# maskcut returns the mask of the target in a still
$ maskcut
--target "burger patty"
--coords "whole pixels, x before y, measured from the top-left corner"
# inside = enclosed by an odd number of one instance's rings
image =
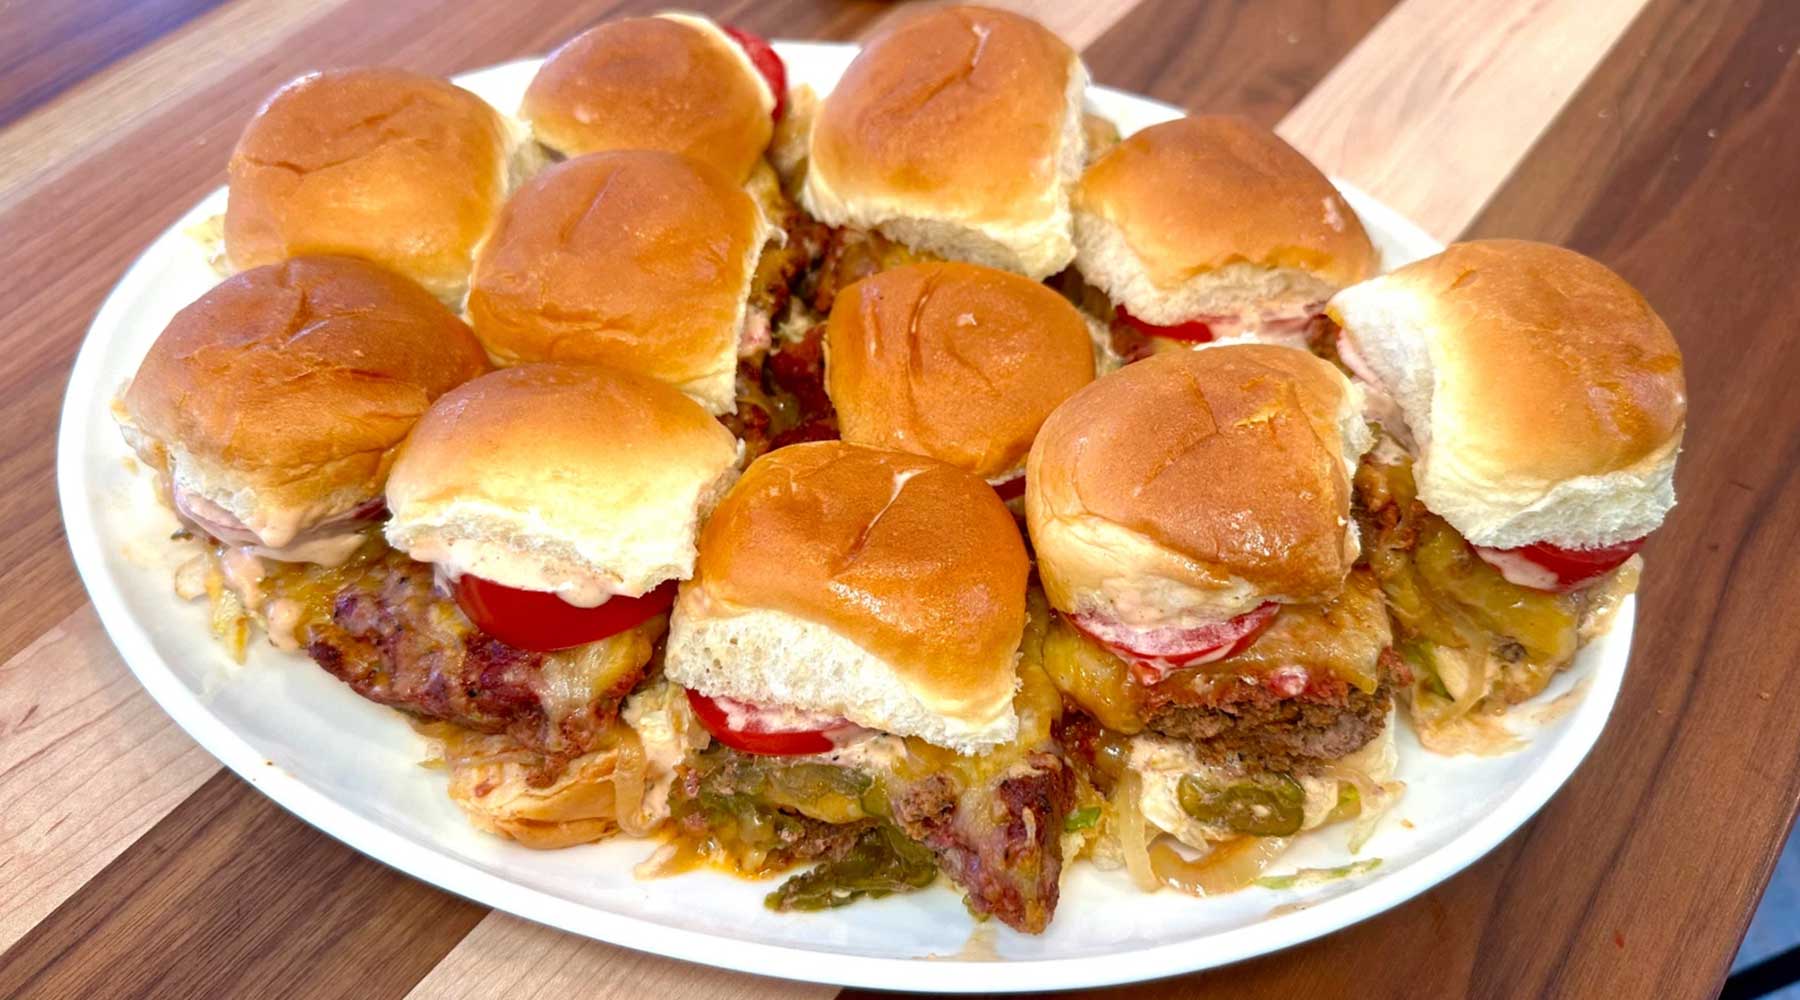
[[[1382,679],[1373,693],[1341,683],[1310,686],[1298,696],[1285,696],[1264,685],[1232,680],[1220,686],[1210,704],[1164,703],[1145,718],[1147,729],[1169,736],[1193,741],[1199,759],[1213,764],[1236,761],[1266,770],[1289,771],[1306,764],[1328,762],[1351,754],[1375,738],[1386,724],[1393,702],[1392,689],[1404,663],[1390,650],[1382,654]]]
[[[643,676],[642,663],[609,681],[601,694],[573,708],[553,691],[546,667],[554,655],[520,650],[483,633],[468,622],[454,603],[436,591],[432,568],[392,552],[338,593],[328,621],[310,623],[304,630],[308,652],[319,665],[367,699],[428,719],[447,721],[479,732],[508,734],[525,749],[543,755],[538,780],[551,781],[563,763],[587,751],[615,718],[621,700]]]
[[[1032,751],[993,784],[957,791],[952,781],[940,774],[906,788],[893,802],[894,818],[906,834],[933,849],[944,872],[966,891],[971,910],[994,916],[1014,929],[1037,934],[1046,928],[1057,906],[1062,866],[1061,837],[1064,819],[1074,803],[1075,785],[1074,772],[1053,753]]]

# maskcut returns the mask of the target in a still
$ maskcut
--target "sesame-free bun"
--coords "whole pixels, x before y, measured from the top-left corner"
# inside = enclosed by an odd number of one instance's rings
[[[565,156],[620,149],[655,149],[681,154],[710,165],[740,184],[770,144],[775,96],[739,45],[710,20],[692,15],[663,14],[651,17],[628,18],[599,25],[567,41],[546,59],[527,91],[519,112],[546,146]]]
[[[698,522],[735,478],[741,450],[730,432],[687,397],[654,379],[595,366],[536,364],[504,369],[470,382],[442,398],[421,420],[402,450],[388,481],[388,541],[414,557],[520,589],[556,592],[572,603],[592,607],[613,594],[638,596],[669,579],[686,578],[693,568]]]
[[[240,270],[306,254],[343,254],[372,260],[416,281],[448,303],[459,303],[468,278],[474,249],[503,204],[514,172],[511,155],[519,142],[507,120],[478,97],[441,78],[387,68],[357,68],[308,73],[277,90],[251,118],[229,161],[229,195],[224,227],[226,256],[234,269]]]
[[[835,714],[862,725],[969,752],[1013,738],[1018,723],[1012,708],[1016,659],[1023,631],[1028,560],[1014,520],[996,495],[982,480],[932,459],[835,442],[817,442],[780,448],[756,460],[716,509],[702,531],[696,576],[682,587],[672,618],[664,669],[672,680],[705,693],[757,704]]]
[[[1082,163],[1081,103],[1088,76],[1075,52],[1041,24],[1015,14],[973,6],[949,6],[920,13],[869,40],[821,105],[812,130],[809,167],[802,192],[803,206],[827,224],[876,230],[921,252],[998,267],[1040,279],[1063,268],[1073,258],[1067,193]]]
[[[1357,389],[1331,364],[1292,348],[1255,344],[1237,344],[1152,356],[1094,382],[1056,410],[1042,428],[1028,460],[1025,505],[1040,576],[1051,604],[1064,612],[1097,614],[1135,626],[1192,625],[1229,618],[1268,600],[1303,603],[1326,600],[1338,593],[1358,551],[1350,510],[1350,479],[1359,456],[1372,444]]]
[[[1073,305],[1048,287],[1011,273],[963,262],[909,265],[873,275],[842,291],[835,299],[826,332],[826,386],[837,413],[843,441],[933,457],[990,480],[1020,469],[1040,425],[1058,404],[1094,378],[1093,348],[1085,321]]]
[[[1242,117],[1195,115],[1152,126],[1125,139],[1087,169],[1074,193],[1076,263],[1084,278],[1134,315],[1150,323],[1172,325],[1201,317],[1291,313],[1317,306],[1339,289],[1375,274],[1378,257],[1355,212],[1314,164],[1272,132]]]
[[[688,393],[716,414],[734,410],[738,340],[755,267],[768,229],[752,197],[717,170],[668,152],[633,150],[587,154],[544,169],[512,196],[477,260],[467,307],[476,335],[501,365],[543,361],[604,364],[653,376]]]
[[[153,344],[121,401],[121,423],[128,441],[149,466],[168,476],[175,489],[225,510],[272,548],[284,548],[309,527],[354,509],[380,494],[397,448],[434,399],[487,369],[486,359],[467,327],[421,287],[373,264],[344,257],[303,257],[246,271],[226,280],[177,314]]]
[[[1673,472],[1685,425],[1686,403],[1682,356],[1666,325],[1636,289],[1603,265],[1574,251],[1527,241],[1487,240],[1452,245],[1447,251],[1338,293],[1327,310],[1343,329],[1347,363],[1397,402],[1419,454],[1415,472],[1422,501],[1476,545],[1509,548],[1542,541],[1569,547],[1594,547],[1637,538],[1656,528],[1674,504]]]

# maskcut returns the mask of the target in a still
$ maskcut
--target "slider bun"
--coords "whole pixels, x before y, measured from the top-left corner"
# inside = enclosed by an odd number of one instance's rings
[[[986,8],[951,6],[913,16],[869,41],[822,103],[812,131],[810,161],[801,200],[811,214],[830,225],[876,230],[919,251],[998,267],[1040,279],[1063,268],[1073,258],[1067,195],[1084,159],[1080,114],[1088,74],[1074,51],[1047,29],[1026,17]]]
[[[737,347],[753,273],[767,234],[766,224],[750,195],[715,170],[671,153],[638,150],[587,154],[544,169],[514,195],[478,257],[467,307],[476,333],[498,364],[546,361],[608,365],[655,377],[690,394],[715,414],[734,410]]]
[[[1300,153],[1270,131],[1241,117],[1198,115],[1151,126],[1125,139],[1088,168],[1073,196],[1077,266],[1085,278],[1134,315],[1150,323],[1170,325],[1204,316],[1235,316],[1258,311],[1296,311],[1322,302],[1337,290],[1375,274],[1379,259],[1356,214],[1324,175]]]
[[[421,287],[373,264],[344,257],[303,257],[248,270],[226,280],[177,314],[153,344],[123,398],[121,420],[127,439],[148,465],[237,517],[273,547],[283,547],[300,531],[379,496],[397,447],[435,398],[487,370],[486,358],[467,327]]]
[[[775,97],[740,46],[708,19],[688,15],[664,14],[614,21],[593,28],[568,41],[546,59],[527,90],[520,111],[544,145],[566,156],[620,149],[650,149],[682,154],[711,166],[740,183],[770,144]]]
[[[969,752],[1012,739],[1018,725],[1012,708],[1016,661],[1024,625],[1028,558],[1011,515],[983,481],[931,459],[831,441],[783,447],[756,460],[717,508],[702,531],[696,577],[683,586],[672,617],[664,669],[672,680],[705,693],[765,705],[834,713],[862,725]]]
[[[597,581],[603,592],[576,601],[591,605],[611,592],[637,596],[672,578],[686,578],[693,569],[697,523],[734,478],[741,450],[731,434],[692,400],[653,379],[603,368],[540,364],[505,369],[470,382],[439,400],[409,437],[389,477],[387,537],[391,543],[421,561],[442,562],[508,586],[580,596],[583,581]]]
[[[1420,452],[1415,472],[1422,501],[1477,545],[1509,548],[1540,541],[1571,547],[1592,547],[1637,538],[1656,528],[1674,504],[1673,472],[1685,425],[1686,403],[1682,356],[1669,330],[1637,290],[1603,265],[1576,252],[1536,242],[1491,240],[1456,244],[1437,255],[1343,291],[1332,300],[1329,310],[1370,376],[1397,401]]]
[[[1327,600],[1339,592],[1358,550],[1349,511],[1351,470],[1371,442],[1357,389],[1329,363],[1291,348],[1250,343],[1155,355],[1096,381],[1058,408],[1041,429],[1028,461],[1025,507],[1043,584],[1051,604],[1064,612],[1096,613],[1137,626],[1198,624],[1240,614],[1267,600],[1301,603]]]
[[[1072,305],[1046,286],[1007,272],[961,262],[904,266],[876,274],[849,287],[836,298],[826,330],[827,384],[844,441],[938,458],[988,480],[1019,470],[1041,423],[1057,405],[1094,378],[1093,348],[1085,321]]]
[[[226,253],[232,268],[240,270],[306,254],[345,254],[375,261],[417,281],[446,302],[458,303],[467,284],[473,251],[505,200],[515,138],[506,120],[480,98],[440,78],[389,68],[336,69],[304,75],[276,91],[253,116],[229,161],[229,194],[224,228]]]

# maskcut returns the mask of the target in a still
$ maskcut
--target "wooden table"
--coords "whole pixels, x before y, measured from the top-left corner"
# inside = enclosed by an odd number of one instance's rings
[[[1800,611],[1800,338],[1800,2],[1778,0],[1014,0],[1081,46],[1097,80],[1203,110],[1239,112],[1273,125],[1314,158],[1449,239],[1465,233],[1558,240],[1607,262],[1643,289],[1683,342],[1693,407],[1675,514],[1652,541],[1629,684],[1595,753],[1543,813],[1479,864],[1412,903],[1324,940],[1222,971],[1127,989],[1117,996],[1704,996],[1716,991],[1763,888],[1800,795]],[[251,109],[277,83],[310,68],[377,61],[447,74],[542,50],[592,21],[662,3],[547,0],[15,0],[0,4],[0,547],[0,996],[637,996],[831,996],[838,991],[703,969],[566,936],[442,893],[363,858],[285,814],[200,751],[140,690],[103,636],[64,547],[53,482],[53,431],[70,362],[95,308],[138,250],[222,177],[227,151]],[[693,3],[769,36],[857,39],[898,9],[873,0]]]

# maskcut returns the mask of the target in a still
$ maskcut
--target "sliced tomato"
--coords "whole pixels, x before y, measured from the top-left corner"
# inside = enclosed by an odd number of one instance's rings
[[[1135,679],[1146,685],[1158,683],[1170,673],[1183,668],[1226,659],[1248,649],[1274,620],[1279,610],[1277,602],[1266,602],[1256,608],[1226,621],[1188,628],[1137,629],[1090,615],[1076,615],[1069,619],[1075,627],[1131,664]]]
[[[722,29],[742,47],[759,73],[763,76],[774,96],[773,118],[778,120],[784,115],[787,86],[787,76],[784,63],[766,39],[756,34],[734,26],[726,25]]]
[[[1169,326],[1156,325],[1135,317],[1122,306],[1117,306],[1115,312],[1116,319],[1142,334],[1151,337],[1159,337],[1195,343],[1206,343],[1215,340],[1215,335],[1210,325],[1205,322],[1196,320]]]
[[[1537,589],[1564,593],[1590,583],[1621,565],[1639,551],[1648,536],[1608,546],[1591,548],[1565,548],[1542,542],[1510,549],[1498,549],[1479,546],[1470,546],[1480,558],[1496,568],[1512,583]]]
[[[491,636],[520,649],[549,652],[595,642],[634,627],[669,609],[675,599],[677,584],[672,580],[639,597],[616,595],[594,608],[584,608],[569,603],[554,593],[513,588],[466,573],[457,580],[453,593],[459,606],[475,625]]]
[[[781,756],[825,753],[835,748],[840,739],[862,728],[841,718],[815,715],[804,716],[805,721],[798,727],[774,721],[778,716],[786,715],[733,699],[707,696],[688,688],[687,697],[698,718],[713,736],[726,746],[752,754]]]
[[[1026,477],[1022,473],[1014,477],[992,486],[996,493],[1003,502],[1010,501],[1024,495],[1026,484]]]

